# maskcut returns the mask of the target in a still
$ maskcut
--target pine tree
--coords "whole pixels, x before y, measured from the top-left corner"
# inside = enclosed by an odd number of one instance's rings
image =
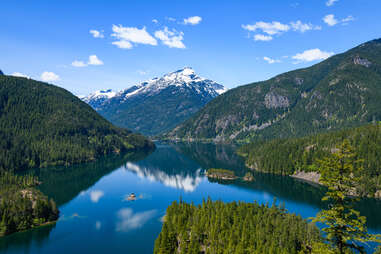
[[[354,152],[348,140],[344,140],[338,150],[330,155],[319,161],[319,170],[321,174],[320,182],[329,188],[322,200],[329,202],[329,209],[320,211],[313,221],[323,223],[328,226],[322,229],[327,233],[327,240],[331,242],[340,254],[344,254],[347,249],[354,249],[363,253],[365,249],[357,243],[373,241],[377,241],[381,242],[379,235],[372,235],[368,233],[365,225],[366,218],[353,208],[355,203],[358,199],[353,197],[354,192],[356,185],[359,181],[358,175],[363,169],[363,160],[356,159],[357,155]]]

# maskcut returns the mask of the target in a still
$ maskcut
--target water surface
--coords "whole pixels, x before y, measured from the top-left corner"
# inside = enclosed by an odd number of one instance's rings
[[[241,200],[247,202],[272,203],[275,197],[278,203],[282,202],[289,211],[307,218],[315,215],[325,205],[320,201],[324,192],[323,188],[286,177],[258,173],[254,173],[255,181],[249,183],[239,180],[231,182],[220,182],[207,179],[204,175],[205,170],[212,167],[230,169],[243,176],[247,170],[241,158],[234,153],[235,147],[231,146],[204,144],[158,144],[156,151],[148,155],[140,154],[106,158],[96,162],[66,168],[60,167],[34,170],[42,182],[40,190],[57,202],[61,213],[59,221],[54,225],[47,226],[25,232],[14,234],[0,239],[0,253],[145,253],[152,253],[154,242],[161,229],[163,216],[168,205],[181,198],[185,201],[199,203],[210,196],[214,200],[220,199],[227,201]],[[359,207],[362,214],[367,216],[369,231],[381,233],[381,202],[371,199],[362,201]],[[125,197],[134,192],[139,198],[135,201],[127,201]]]

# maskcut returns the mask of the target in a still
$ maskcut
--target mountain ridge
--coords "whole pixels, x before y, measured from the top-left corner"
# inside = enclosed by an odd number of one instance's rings
[[[170,129],[185,120],[200,109],[204,105],[214,98],[226,91],[223,86],[209,79],[198,76],[191,67],[183,67],[185,68],[166,74],[160,78],[153,78],[118,92],[108,90],[98,91],[81,99],[90,105],[102,115],[116,125],[140,132],[147,135],[156,135]]]
[[[178,140],[199,140],[219,142],[230,142],[234,141],[247,142],[254,139],[267,139],[306,135],[333,129],[356,126],[381,118],[381,113],[376,109],[381,107],[381,94],[379,90],[381,82],[381,39],[377,39],[362,44],[343,53],[335,55],[310,67],[290,71],[276,76],[268,80],[245,85],[232,89],[213,100],[192,117],[161,137],[165,139]]]

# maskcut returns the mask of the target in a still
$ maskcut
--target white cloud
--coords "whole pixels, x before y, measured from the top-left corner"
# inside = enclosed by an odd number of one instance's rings
[[[274,38],[272,36],[260,34],[256,34],[255,36],[254,34],[254,40],[257,41],[270,41]]]
[[[286,24],[281,23],[277,21],[267,22],[260,21],[253,24],[242,25],[242,28],[250,32],[255,32],[259,31],[263,34],[254,34],[254,41],[271,41],[275,35],[279,35],[291,31],[297,31],[303,33],[310,30],[319,30],[323,29],[319,26],[314,25],[310,23],[304,23],[298,19],[297,21]]]
[[[157,19],[153,19],[152,22],[156,24],[158,23],[158,20]]]
[[[126,232],[130,230],[136,229],[141,227],[156,214],[156,210],[151,210],[143,212],[136,213],[134,214],[133,210],[130,208],[124,208],[119,210],[117,214],[118,220],[116,226],[116,231],[121,232]]]
[[[95,55],[91,55],[89,56],[88,65],[102,65],[104,64],[103,61],[102,61]]]
[[[347,23],[351,21],[354,21],[355,20],[353,16],[351,15],[348,16],[340,21],[343,23]]]
[[[113,25],[112,29],[114,33],[110,35],[118,40],[111,43],[119,47],[119,48],[126,49],[131,49],[133,46],[133,44],[143,44],[155,46],[157,45],[157,43],[156,39],[149,34],[146,30],[146,26],[141,29],[134,27],[123,27],[122,25],[116,26],[118,25]]]
[[[324,60],[328,58],[334,54],[333,52],[329,52],[321,51],[320,49],[316,48],[317,49],[312,49],[304,51],[303,53],[299,53],[292,57],[294,59],[298,61],[294,63],[307,62],[318,60]]]
[[[12,76],[26,78],[30,79],[31,77],[25,74],[19,72],[15,72],[10,75]]]
[[[171,17],[166,17],[167,20],[171,22],[175,22],[177,20],[175,18]]]
[[[71,65],[75,67],[85,67],[88,65],[82,61],[74,60],[76,61],[73,61]]]
[[[271,22],[267,22],[259,21],[261,22],[257,22],[254,24],[242,25],[242,28],[246,30],[251,31],[253,32],[257,30],[261,30],[264,33],[271,35],[279,34],[283,32],[287,32],[290,28],[290,26],[286,24],[282,24],[282,23],[275,21]]]
[[[86,64],[84,61],[81,61],[77,60],[73,61],[71,65],[74,67],[85,67],[89,65],[103,65],[104,63],[95,55],[90,55]]]
[[[52,72],[50,72],[46,71],[42,73],[40,77],[42,81],[49,82],[56,81],[60,80],[60,77],[56,74]]]
[[[171,48],[186,48],[183,42],[183,32],[177,32],[177,31],[173,29],[171,32],[167,27],[164,27],[164,30],[159,30],[155,32],[155,37],[162,41],[163,43],[164,44]]]
[[[112,44],[117,46],[118,48],[125,49],[130,49],[134,46],[128,41],[123,41],[123,40],[121,41],[116,41],[112,42]]]
[[[91,191],[90,194],[90,198],[93,203],[97,203],[100,199],[100,198],[104,196],[104,192],[100,190],[93,190],[95,191]]]
[[[303,33],[310,30],[321,30],[321,28],[322,27],[313,25],[310,23],[303,23],[299,20],[295,22],[290,22],[290,25],[294,31],[298,31]]]
[[[266,57],[263,57],[263,61],[264,60],[270,64],[276,63],[280,63],[282,61],[275,59],[273,59],[269,57],[264,56]]]
[[[323,19],[324,22],[330,26],[333,26],[337,24],[338,22],[338,21],[334,16],[333,14],[328,14],[330,15],[326,15]]]
[[[202,20],[203,19],[199,16],[191,16],[193,17],[189,17],[183,20],[184,22],[184,24],[196,25],[200,23]]]
[[[326,2],[326,6],[331,6],[336,2],[339,0],[329,0]]]
[[[92,34],[94,38],[104,38],[103,31],[93,30],[88,31],[91,33],[89,34]]]

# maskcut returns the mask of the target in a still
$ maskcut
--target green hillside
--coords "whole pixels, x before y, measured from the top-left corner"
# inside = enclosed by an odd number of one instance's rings
[[[0,170],[17,170],[34,167],[42,167],[50,165],[67,165],[94,160],[99,157],[109,154],[135,150],[151,149],[155,145],[142,136],[114,126],[98,114],[88,105],[64,89],[51,85],[29,79],[1,75],[0,80]]]
[[[280,138],[302,136],[319,132],[357,126],[376,120],[381,120],[381,57],[381,38],[363,44],[344,53],[336,55],[311,67],[284,73],[266,81],[250,84],[232,89],[213,100],[191,118],[165,135],[163,139],[174,139],[224,141],[248,141],[254,139]]]
[[[252,168],[259,171],[278,174],[291,175],[299,171],[310,172],[316,172],[316,165],[318,161],[336,150],[337,146],[345,139],[348,139],[356,152],[358,159],[364,159],[364,169],[361,173],[361,180],[358,185],[356,190],[358,195],[374,197],[375,196],[381,197],[381,123],[360,127],[314,135],[301,138],[278,139],[266,142],[257,142],[246,145],[240,148],[239,153],[245,157],[247,165]]]
[[[59,212],[54,201],[50,200],[38,190],[33,187],[39,184],[39,183],[36,177],[30,176],[18,176],[8,172],[0,172],[0,237],[14,232],[27,230],[31,228],[54,222],[58,219]]]

